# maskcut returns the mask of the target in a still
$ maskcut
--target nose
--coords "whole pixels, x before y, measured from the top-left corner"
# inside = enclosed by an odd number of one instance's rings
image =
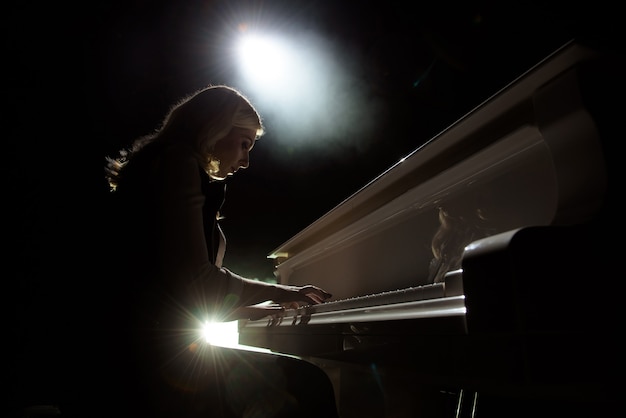
[[[243,169],[244,169],[248,168],[249,164],[249,157],[250,156],[246,155],[239,161],[239,167]]]

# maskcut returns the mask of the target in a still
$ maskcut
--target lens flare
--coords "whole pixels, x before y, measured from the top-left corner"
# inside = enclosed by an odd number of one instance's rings
[[[236,321],[225,322],[209,321],[205,321],[201,331],[202,337],[204,340],[212,345],[226,347],[233,347],[238,345],[238,322]]]

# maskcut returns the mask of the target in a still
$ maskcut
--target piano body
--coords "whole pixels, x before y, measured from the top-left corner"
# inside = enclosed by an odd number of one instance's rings
[[[623,362],[618,327],[620,288],[608,233],[617,234],[612,145],[621,136],[617,128],[620,115],[609,96],[621,99],[623,62],[608,52],[572,40],[272,252],[278,282],[297,285],[313,283],[333,292],[333,299],[325,304],[288,310],[282,320],[240,321],[240,343],[304,357],[326,369],[334,384],[342,417],[404,417],[519,416],[544,412],[596,414],[613,407],[624,384],[614,383]]]

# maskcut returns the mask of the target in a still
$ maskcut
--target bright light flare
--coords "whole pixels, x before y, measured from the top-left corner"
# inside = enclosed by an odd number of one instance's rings
[[[282,22],[273,22],[271,30],[266,30],[259,19],[258,24],[239,26],[231,41],[231,52],[236,61],[236,85],[244,90],[265,117],[267,127],[273,139],[286,146],[276,148],[273,158],[286,158],[291,162],[294,150],[299,147],[316,149],[324,153],[333,154],[351,148],[366,150],[375,128],[384,118],[376,96],[372,96],[366,80],[361,80],[362,69],[360,62],[363,57],[351,48],[345,48],[334,40],[326,39],[315,31],[300,27],[289,30],[290,26]]]
[[[254,83],[269,83],[273,85],[283,79],[285,75],[289,73],[290,64],[289,59],[290,54],[286,45],[278,39],[268,36],[248,35],[241,38],[238,48],[238,55],[242,71],[248,79],[252,79]]]
[[[201,331],[203,339],[212,345],[226,347],[234,347],[238,345],[238,321],[222,322],[206,321],[203,326]]]

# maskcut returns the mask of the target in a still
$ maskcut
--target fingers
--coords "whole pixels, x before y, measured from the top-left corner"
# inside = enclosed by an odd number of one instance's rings
[[[317,304],[322,303],[326,300],[316,294],[312,294],[307,296],[312,304]]]
[[[323,303],[333,295],[315,286],[305,286],[299,292],[304,293],[308,303],[316,304]]]
[[[316,304],[323,303],[333,295],[313,285],[298,286],[276,285],[285,290],[279,294],[280,298],[274,299],[275,302],[283,304],[293,302],[304,302],[308,304]]]
[[[286,309],[295,309],[299,308],[299,303],[295,301],[290,302],[282,303],[282,306]]]
[[[281,324],[283,320],[284,316],[284,311],[280,313],[275,313],[269,316],[269,320],[268,325],[271,326],[277,326]]]
[[[237,309],[237,313],[238,319],[243,319],[258,320],[263,318],[267,316],[282,315],[284,312],[284,308],[279,305],[266,305],[262,306],[251,306],[241,307]]]

